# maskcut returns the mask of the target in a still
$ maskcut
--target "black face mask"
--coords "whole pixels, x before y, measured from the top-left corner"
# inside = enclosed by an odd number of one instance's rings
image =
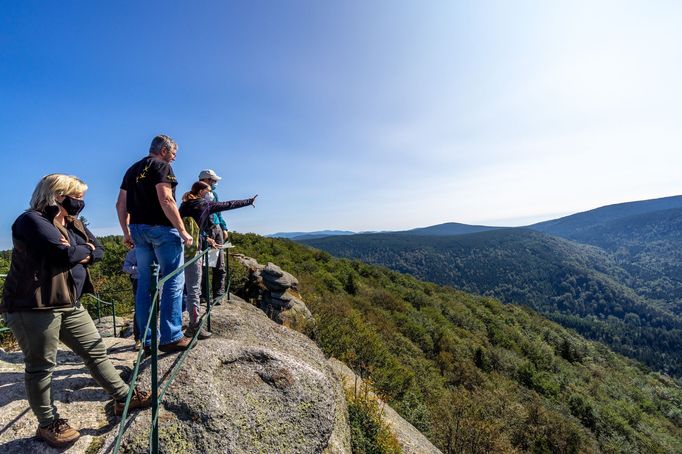
[[[69,196],[65,196],[63,201],[59,204],[64,208],[68,215],[72,216],[76,216],[82,211],[85,206],[85,202],[83,200],[75,199]]]

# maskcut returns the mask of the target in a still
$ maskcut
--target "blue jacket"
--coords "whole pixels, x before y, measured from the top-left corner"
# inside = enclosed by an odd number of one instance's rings
[[[222,212],[216,212],[212,214],[210,218],[213,225],[219,226],[223,230],[228,230],[228,227],[221,213]],[[220,201],[219,200],[216,190],[212,190],[210,194],[211,194],[211,201],[216,203]]]

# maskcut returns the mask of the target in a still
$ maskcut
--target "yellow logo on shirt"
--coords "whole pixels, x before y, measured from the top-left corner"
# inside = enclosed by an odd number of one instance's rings
[[[147,173],[150,165],[148,164],[147,164],[142,171],[136,178],[136,183],[138,183],[142,180],[147,177]]]

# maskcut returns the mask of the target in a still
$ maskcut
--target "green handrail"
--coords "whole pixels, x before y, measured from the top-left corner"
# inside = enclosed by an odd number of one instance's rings
[[[82,296],[87,296],[93,298],[97,303],[97,319],[101,321],[101,306],[104,305],[111,306],[112,310],[112,315],[113,329],[114,337],[117,337],[116,322],[116,307],[115,302],[110,302],[100,299],[96,294],[88,293]]]
[[[151,373],[152,377],[152,428],[150,436],[151,453],[158,454],[158,406],[166,391],[189,352],[189,348],[185,350],[171,372],[160,395],[158,395],[157,370],[158,362],[156,337],[157,337],[156,323],[152,331],[152,346],[151,350],[152,356]],[[151,309],[140,344],[144,345],[151,324],[152,318],[156,322],[158,307],[158,290],[163,284],[206,255],[211,248],[207,247],[193,258],[159,280],[158,275],[158,265],[152,264],[152,300]],[[118,454],[125,429],[125,425],[130,403],[137,379],[144,349],[142,347],[138,352],[134,370],[130,381],[129,388],[114,448],[113,454]],[[206,317],[204,317],[190,344],[190,349],[196,342]],[[208,305],[207,314],[210,315],[212,304]]]
[[[12,330],[8,327],[0,327],[0,333],[2,333],[7,331],[11,331]],[[7,274],[0,274],[0,278],[4,278],[3,279],[7,277]]]

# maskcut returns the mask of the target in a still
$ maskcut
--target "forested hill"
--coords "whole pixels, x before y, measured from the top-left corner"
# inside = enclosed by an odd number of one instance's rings
[[[446,453],[533,452],[568,453],[572,452],[653,453],[682,452],[682,389],[669,377],[655,373],[524,308],[421,281],[409,276],[361,262],[334,258],[328,254],[285,240],[266,239],[255,235],[235,235],[231,238],[238,250],[262,262],[272,261],[298,276],[302,295],[319,324],[313,336],[326,353],[340,358],[371,379],[382,395],[404,416]]]
[[[548,228],[550,232],[579,242],[597,246],[611,253],[615,261],[636,279],[632,285],[638,292],[646,297],[659,300],[677,314],[682,314],[682,208],[671,208],[615,218],[590,224],[582,224],[579,228],[569,229],[564,226],[558,229]],[[681,197],[668,200],[669,204],[682,200]]]
[[[439,236],[458,235],[492,230],[499,229],[499,227],[494,227],[478,225],[471,225],[452,222],[441,224],[394,233],[401,233],[413,235],[434,235]]]
[[[682,195],[674,196],[655,199],[631,202],[610,205],[539,223],[529,226],[532,229],[567,238],[573,238],[582,231],[591,229],[605,223],[633,216],[638,216],[665,210],[682,208]]]
[[[675,314],[662,302],[649,300],[638,294],[631,286],[639,285],[641,280],[622,267],[607,253],[599,249],[526,229],[503,229],[473,234],[444,237],[411,236],[392,234],[358,235],[343,237],[334,237],[304,242],[340,257],[349,257],[384,266],[436,283],[449,285],[469,292],[496,297],[505,302],[526,305],[591,339],[602,341],[617,351],[641,361],[655,369],[682,376],[682,317]]]

